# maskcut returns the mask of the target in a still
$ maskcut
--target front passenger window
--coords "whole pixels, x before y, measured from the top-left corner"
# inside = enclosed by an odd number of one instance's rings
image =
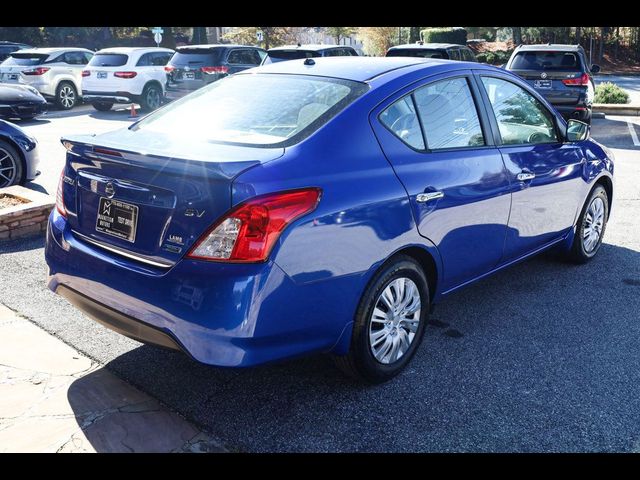
[[[535,97],[519,86],[511,82],[493,77],[483,77],[482,81],[495,114],[503,144],[511,145],[551,143],[558,141],[554,123],[551,114]]]

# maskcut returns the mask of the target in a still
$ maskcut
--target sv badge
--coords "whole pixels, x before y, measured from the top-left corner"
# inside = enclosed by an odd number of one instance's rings
[[[203,216],[205,214],[205,210],[199,210],[191,208],[187,208],[189,209],[186,209],[184,215],[190,217],[191,217],[195,216],[199,218]]]

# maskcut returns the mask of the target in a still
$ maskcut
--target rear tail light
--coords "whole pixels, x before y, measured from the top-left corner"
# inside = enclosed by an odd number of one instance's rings
[[[64,200],[63,190],[64,184],[64,176],[65,168],[63,167],[60,177],[57,189],[56,196],[56,208],[59,214],[66,218],[67,216]]]
[[[572,86],[587,86],[589,83],[590,78],[588,74],[584,72],[580,77],[564,79],[562,81],[565,85]]]
[[[82,73],[82,77],[87,77],[91,75],[91,71],[87,70],[83,70]]]
[[[22,71],[22,74],[27,75],[42,75],[51,69],[48,67],[38,67],[31,69]]]
[[[165,72],[170,73],[174,71],[176,67],[167,65],[167,66],[164,67]]]
[[[265,195],[251,199],[237,206],[230,211],[199,239],[186,256],[192,258],[216,261],[241,262],[245,263],[265,261],[283,230],[293,221],[315,209],[319,201],[321,193],[319,188],[304,189]]]
[[[137,76],[137,72],[131,71],[118,71],[120,72],[115,72],[114,75],[115,77],[129,79],[133,78]]]
[[[201,71],[204,73],[209,74],[227,74],[228,72],[228,67],[226,66],[213,66],[211,67],[201,67]]]

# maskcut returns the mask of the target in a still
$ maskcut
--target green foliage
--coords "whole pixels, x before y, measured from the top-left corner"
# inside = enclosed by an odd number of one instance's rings
[[[488,52],[484,52],[476,55],[477,62],[486,63],[492,65],[501,65],[507,63],[513,51],[511,50],[497,50],[499,51]]]
[[[421,37],[425,43],[441,43],[466,44],[467,38],[467,31],[463,28],[428,28],[421,31]]]
[[[475,55],[478,62],[483,63],[487,63],[487,57],[486,53],[480,53]]]
[[[341,40],[346,37],[349,37],[356,32],[357,28],[355,27],[326,27],[326,33],[330,36],[334,38],[336,42],[336,44],[340,44]]]
[[[43,39],[42,32],[40,27],[0,27],[0,40],[9,41],[28,44],[34,46],[42,46]]]
[[[610,82],[605,82],[596,86],[595,91],[595,103],[612,104],[625,104],[629,102],[629,94],[614,83]]]

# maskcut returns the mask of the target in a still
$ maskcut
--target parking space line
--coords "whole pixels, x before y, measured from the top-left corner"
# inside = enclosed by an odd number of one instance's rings
[[[635,146],[640,146],[640,141],[635,131],[634,125],[631,121],[627,121],[627,125],[629,130],[630,135]]]

